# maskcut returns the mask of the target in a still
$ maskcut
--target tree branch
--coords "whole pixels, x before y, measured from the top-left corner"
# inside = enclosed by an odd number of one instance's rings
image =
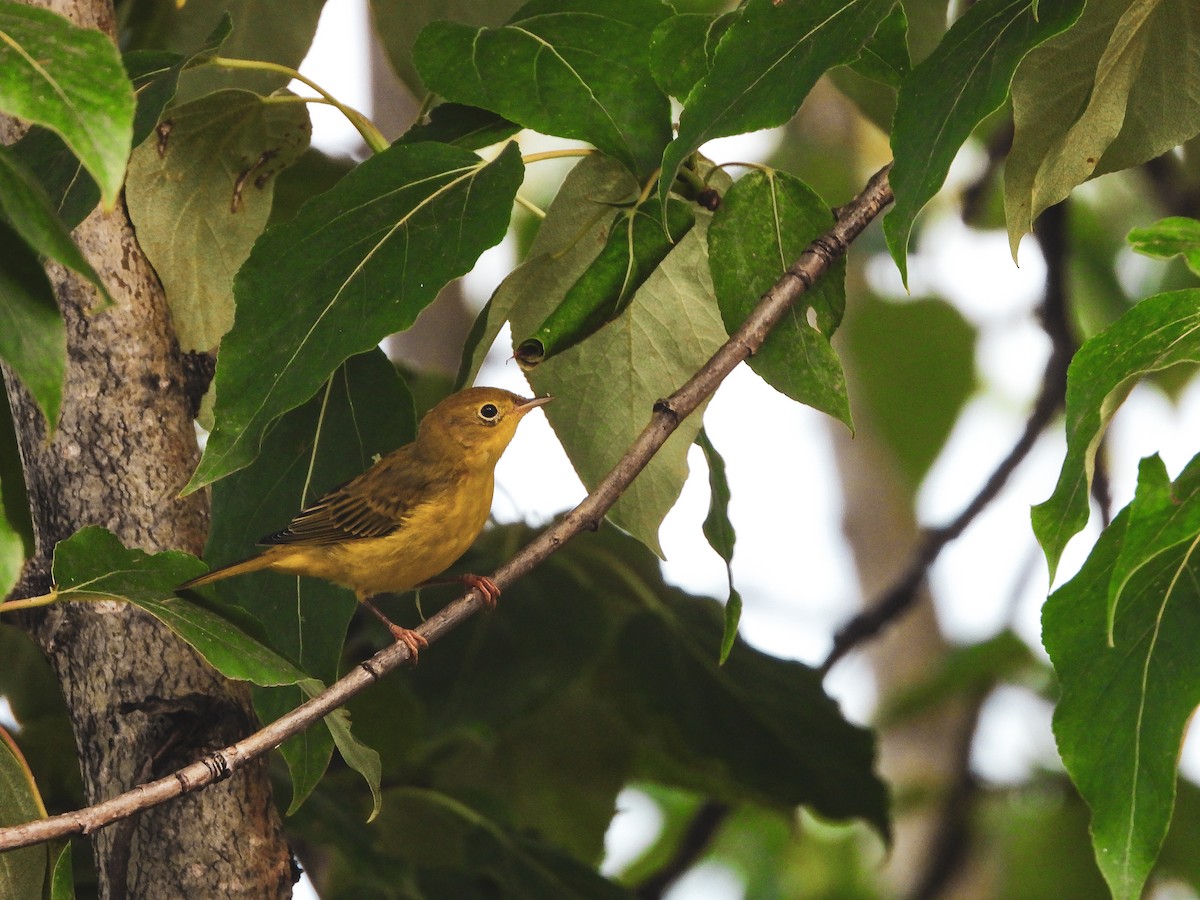
[[[668,398],[656,402],[650,422],[611,471],[582,502],[496,571],[492,578],[502,589],[534,568],[574,536],[585,530],[595,530],[609,509],[686,416],[706,400],[737,365],[758,350],[771,329],[893,199],[887,176],[890,164],[875,174],[859,196],[838,210],[836,225],[812,242],[760,301],[743,324],[698,372]],[[325,691],[246,738],[159,779],[87,808],[11,827],[0,829],[0,850],[12,849],[75,834],[87,834],[148,808],[219,782],[300,732],[409,659],[408,647],[399,642],[361,663]],[[432,643],[479,610],[483,600],[472,590],[429,618],[416,630]]]
[[[1076,346],[1067,317],[1066,290],[1067,260],[1065,202],[1046,210],[1038,221],[1037,234],[1047,261],[1046,292],[1040,311],[1043,328],[1051,341],[1052,349],[1043,374],[1041,390],[1020,437],[969,504],[947,525],[926,530],[909,566],[882,598],[849,621],[835,635],[833,646],[820,669],[824,674],[852,648],[877,635],[889,624],[908,610],[917,599],[917,590],[943,549],[960,535],[1003,488],[1011,475],[1033,447],[1041,433],[1064,405],[1067,370]]]

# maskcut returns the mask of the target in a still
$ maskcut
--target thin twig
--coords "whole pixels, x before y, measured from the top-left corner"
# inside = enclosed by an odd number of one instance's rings
[[[812,242],[772,288],[762,298],[740,328],[678,391],[655,404],[649,423],[612,470],[581,503],[498,569],[492,578],[501,589],[533,569],[574,536],[585,530],[595,530],[609,509],[686,416],[703,403],[734,368],[759,348],[769,331],[847,249],[849,245],[893,198],[887,178],[890,164],[875,174],[859,197],[840,209],[835,226]],[[88,834],[149,807],[219,782],[310,726],[410,658],[407,646],[398,642],[360,664],[320,694],[251,735],[164,777],[87,808],[0,830],[0,851],[76,834]],[[482,608],[482,598],[473,589],[426,620],[416,631],[431,644]]]
[[[715,801],[708,801],[699,808],[688,824],[675,851],[665,865],[637,886],[633,894],[640,900],[659,900],[670,887],[697,862],[707,850],[713,838],[731,811],[729,805]]]
[[[955,519],[945,526],[924,530],[921,541],[908,567],[880,599],[850,620],[834,637],[833,645],[821,667],[824,674],[854,647],[876,636],[888,625],[905,613],[916,602],[918,589],[943,549],[960,535],[1001,491],[1011,475],[1032,449],[1040,435],[1063,407],[1067,369],[1076,346],[1067,317],[1066,290],[1066,269],[1067,261],[1065,207],[1064,202],[1048,209],[1039,218],[1037,232],[1047,263],[1046,291],[1040,313],[1043,328],[1051,340],[1052,349],[1043,374],[1041,390],[1020,437],[977,494]]]

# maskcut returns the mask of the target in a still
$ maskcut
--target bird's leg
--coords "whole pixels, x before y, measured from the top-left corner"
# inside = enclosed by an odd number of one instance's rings
[[[429,646],[426,638],[418,632],[398,626],[385,616],[371,601],[370,596],[362,596],[358,597],[360,603],[364,606],[388,628],[396,641],[404,643],[409,649],[413,663],[417,663],[420,649]]]
[[[444,584],[460,583],[479,591],[486,609],[495,610],[501,592],[500,588],[491,578],[472,574],[466,574],[457,576],[449,576],[428,580],[417,586],[422,587]]]

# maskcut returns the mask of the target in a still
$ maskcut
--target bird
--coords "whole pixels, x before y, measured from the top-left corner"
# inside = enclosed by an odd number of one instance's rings
[[[258,540],[257,545],[267,547],[256,556],[216,569],[178,585],[177,591],[192,589],[243,574],[263,570],[320,578],[353,590],[359,602],[384,623],[397,642],[406,644],[414,661],[428,642],[420,633],[394,624],[371,602],[377,594],[402,592],[423,585],[449,567],[467,550],[486,524],[492,504],[495,468],[525,414],[549,402],[552,397],[525,398],[500,388],[476,387],[452,394],[432,408],[421,420],[415,440],[386,455],[360,475],[331,490],[296,514],[287,526]],[[491,578],[468,574],[452,578],[478,590],[487,608],[494,608],[501,591]]]

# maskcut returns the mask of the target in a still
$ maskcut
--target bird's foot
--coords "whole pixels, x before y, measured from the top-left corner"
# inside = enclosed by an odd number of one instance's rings
[[[405,644],[410,651],[412,663],[417,664],[420,649],[428,647],[428,640],[418,632],[413,630],[404,628],[389,622],[389,628],[396,642]]]
[[[479,591],[486,609],[495,610],[501,591],[494,581],[488,577],[470,574],[461,575],[459,580],[466,585]]]

